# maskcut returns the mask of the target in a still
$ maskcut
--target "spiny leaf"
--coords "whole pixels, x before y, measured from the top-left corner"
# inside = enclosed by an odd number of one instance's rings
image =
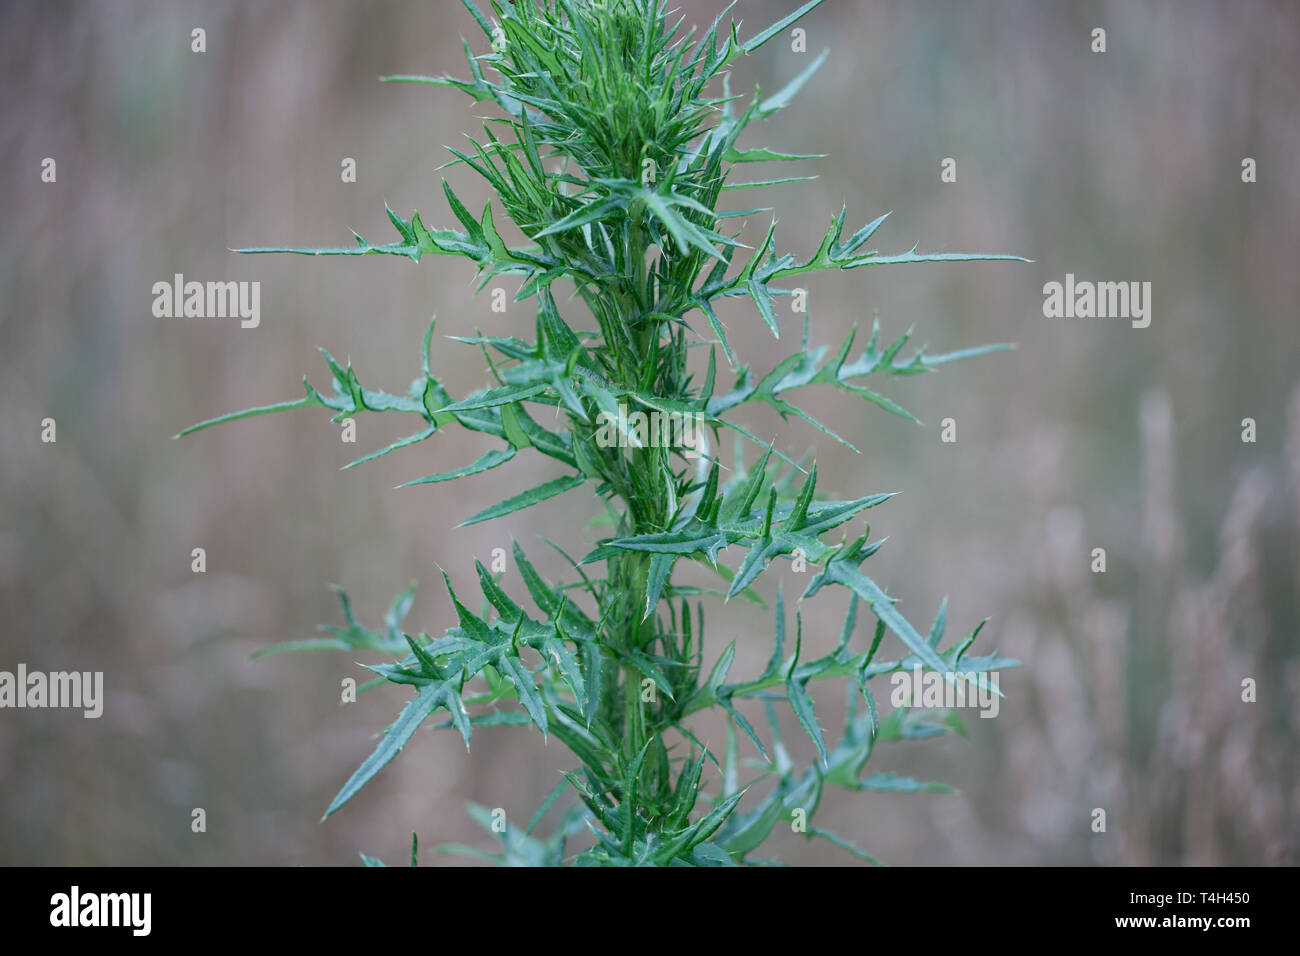
[[[464,467],[447,472],[429,475],[406,482],[396,487],[401,488],[417,485],[442,482],[484,472],[507,462],[515,456],[516,451],[514,446],[509,446],[504,449],[494,449],[487,452],[473,463]]]
[[[483,510],[461,523],[461,528],[518,511],[580,486],[586,481],[585,476],[577,475],[558,478],[521,493]]]
[[[414,698],[406,704],[397,720],[384,735],[379,745],[350,778],[331,802],[322,819],[328,817],[339,809],[400,752],[419,726],[439,707],[446,707],[454,721],[465,718],[458,692],[446,681],[433,681],[421,687]],[[468,722],[458,723],[467,746],[470,734]]]
[[[949,793],[954,789],[946,783],[918,781],[911,777],[903,776],[890,772],[881,772],[873,775],[860,783],[861,789],[876,791],[899,792],[908,793],[925,791]]]
[[[743,51],[748,54],[752,52],[796,22],[820,4],[823,0],[809,0],[793,12],[751,38],[743,44]]]

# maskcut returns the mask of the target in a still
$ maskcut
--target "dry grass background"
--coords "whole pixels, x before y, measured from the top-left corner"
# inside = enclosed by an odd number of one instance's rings
[[[886,334],[909,328],[939,351],[1005,339],[1020,348],[886,388],[929,424],[921,429],[834,394],[816,395],[809,409],[866,450],[857,458],[805,427],[755,415],[752,426],[819,455],[828,492],[905,491],[872,517],[890,542],[871,564],[918,623],[948,594],[954,632],[990,617],[981,645],[1022,659],[997,720],[969,719],[970,737],[880,749],[873,765],[956,784],[959,795],[828,795],[824,823],[893,863],[1296,863],[1299,859],[1300,394],[1296,372],[1300,19],[1288,3],[835,2],[808,18],[808,47],[832,57],[798,103],[768,123],[767,146],[820,154],[816,182],[771,191],[787,249],[811,249],[843,201],[856,224],[892,208],[878,248],[1021,252],[1036,263],[902,267],[822,277],[810,285],[814,341],[835,344],[878,311]],[[436,167],[479,113],[455,92],[377,84],[383,72],[463,72],[459,38],[474,27],[457,3],[443,2],[10,3],[0,13],[4,236],[0,246],[0,668],[105,670],[108,699],[100,721],[57,710],[0,713],[0,863],[350,863],[358,850],[399,861],[414,828],[424,844],[483,839],[462,811],[469,799],[526,819],[569,761],[534,733],[483,730],[470,757],[454,736],[426,731],[345,812],[318,826],[319,813],[400,705],[385,689],[340,709],[339,680],[363,674],[343,655],[249,661],[252,650],[339,620],[328,582],[345,585],[369,621],[414,577],[422,584],[409,624],[437,631],[450,613],[437,567],[469,589],[473,560],[516,537],[555,576],[540,535],[580,553],[592,536],[580,493],[503,521],[454,531],[461,518],[537,480],[541,469],[522,459],[478,482],[391,491],[399,481],[474,459],[481,444],[453,433],[355,471],[338,466],[409,431],[406,423],[363,418],[357,446],[343,445],[323,413],[258,419],[173,443],[178,428],[222,411],[296,396],[302,373],[326,386],[316,345],[353,360],[366,383],[398,390],[417,372],[416,344],[432,312],[445,335],[532,328],[526,308],[493,315],[464,262],[232,257],[228,247],[275,242],[335,244],[353,227],[374,240],[387,235],[382,203],[446,222]],[[150,287],[173,276],[262,281],[262,327],[152,318]],[[1042,283],[1064,276],[1153,282],[1153,325],[1043,318]],[[739,638],[738,673],[763,666],[771,620],[757,609],[710,607],[711,648]],[[779,346],[738,301],[723,316],[744,359],[764,371],[799,340],[793,316]],[[774,88],[805,62],[778,42],[738,66],[735,89]],[[433,360],[454,394],[486,382],[481,356],[443,338]],[[834,645],[844,598],[828,594],[805,606],[805,632],[817,647]],[[795,863],[844,862],[838,850],[781,835],[769,853]],[[777,18],[789,4],[744,0],[738,10],[751,29]],[[488,196],[465,171],[446,172],[472,208]],[[711,20],[721,3],[683,0],[690,22]],[[958,444],[940,444],[937,421],[957,417]],[[1109,53],[1088,52],[1092,27],[1108,29]],[[42,157],[57,157],[58,184],[38,181]],[[1240,183],[1241,157],[1258,160],[1259,183]],[[189,52],[191,27],[206,27],[208,53]],[[342,157],[358,159],[359,182],[339,182]],[[1088,571],[1091,548],[1107,548],[1107,574]],[[1089,832],[1092,807],[1108,809],[1108,833]],[[957,158],[958,183],[940,184],[939,162]],[[41,444],[39,421],[57,419],[58,444]],[[209,573],[191,574],[190,550],[207,549]],[[1241,678],[1258,680],[1258,703],[1240,703]],[[207,834],[190,833],[191,808],[207,810]],[[1245,416],[1258,421],[1258,443],[1239,441]],[[818,713],[836,727],[838,693]]]

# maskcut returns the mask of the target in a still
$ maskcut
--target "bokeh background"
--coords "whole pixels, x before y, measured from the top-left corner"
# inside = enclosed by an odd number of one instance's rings
[[[734,89],[775,89],[824,47],[832,56],[796,102],[745,143],[829,155],[808,165],[818,180],[770,190],[784,250],[811,251],[843,202],[852,228],[893,209],[873,248],[1022,253],[1035,261],[861,269],[810,281],[813,342],[838,345],[854,321],[945,350],[1010,340],[1017,350],[875,385],[919,414],[921,428],[835,393],[810,393],[808,408],[864,449],[857,457],[802,424],[751,413],[751,427],[820,457],[823,488],[834,493],[905,492],[872,514],[873,532],[891,537],[871,566],[920,625],[948,595],[950,635],[991,618],[978,645],[1024,661],[1001,676],[1006,699],[996,720],[967,719],[968,736],[881,746],[868,766],[953,783],[957,794],[827,794],[820,822],[893,864],[1280,864],[1300,861],[1300,661],[1300,377],[1297,360],[1300,8],[1288,2],[830,2],[807,17],[807,55],[782,37],[736,66]],[[476,482],[392,490],[400,481],[474,460],[487,444],[455,432],[349,472],[339,466],[414,429],[371,415],[348,446],[322,410],[256,419],[173,442],[180,427],[227,410],[299,396],[301,375],[329,387],[317,345],[353,361],[367,385],[401,392],[418,371],[418,341],[432,313],[440,317],[433,364],[454,395],[488,382],[482,356],[442,335],[532,332],[527,306],[494,315],[464,260],[245,258],[227,249],[253,244],[346,245],[350,226],[377,242],[391,238],[382,204],[445,224],[441,174],[477,209],[489,195],[467,170],[434,171],[487,111],[453,90],[377,83],[384,73],[465,73],[459,39],[483,40],[457,2],[121,2],[8,2],[0,12],[0,196],[0,668],[104,670],[107,698],[101,720],[59,710],[0,712],[0,864],[355,864],[359,850],[398,863],[416,829],[425,848],[450,840],[492,846],[463,810],[471,800],[525,822],[571,761],[535,732],[482,729],[469,756],[455,736],[427,729],[344,811],[320,825],[321,811],[401,705],[394,687],[340,707],[340,680],[367,674],[345,654],[249,659],[253,650],[341,620],[329,583],[345,585],[368,623],[414,578],[422,584],[407,627],[440,632],[451,613],[438,568],[471,593],[473,561],[517,538],[553,578],[561,573],[541,536],[581,554],[593,538],[591,501],[578,492],[502,521],[456,530],[463,518],[551,472],[524,457]],[[261,281],[262,324],[153,318],[151,286],[180,272],[190,279]],[[1044,319],[1042,285],[1070,272],[1082,279],[1152,282],[1154,321]],[[771,615],[718,601],[709,611],[709,657],[738,638],[737,674],[759,672],[770,648]],[[740,355],[762,373],[800,340],[784,299],[777,344],[747,304],[736,299],[722,313]],[[834,646],[846,596],[828,591],[803,607],[806,640],[817,650]],[[849,862],[835,848],[780,832],[764,854],[798,864]],[[782,16],[794,1],[742,0],[736,11],[751,32]],[[818,698],[823,726],[837,728],[843,699],[833,686]],[[708,24],[720,0],[680,0],[689,22]],[[783,565],[762,586],[799,593],[805,582]],[[957,419],[957,443],[939,441],[942,418]],[[340,182],[342,158],[357,159],[358,182]],[[57,183],[40,182],[42,158],[57,159]],[[1089,571],[1094,547],[1107,549],[1107,573]],[[57,443],[41,443],[42,418],[57,420]],[[192,548],[206,548],[208,572],[191,572]],[[1107,53],[1090,51],[1093,27],[1107,30]],[[191,53],[192,28],[206,29],[207,53]],[[1242,183],[1242,158],[1256,159],[1258,182]],[[940,182],[940,162],[957,160],[957,182]],[[1094,807],[1107,809],[1107,832],[1090,831]],[[207,833],[190,832],[193,808],[206,810]],[[808,760],[812,747],[791,728],[789,745]],[[1257,703],[1241,702],[1242,679],[1257,681]],[[1240,439],[1245,417],[1258,423],[1255,444]],[[704,723],[701,735],[720,746],[720,725]]]

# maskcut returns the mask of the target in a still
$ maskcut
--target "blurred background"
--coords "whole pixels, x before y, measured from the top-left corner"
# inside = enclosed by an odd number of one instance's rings
[[[844,202],[850,229],[893,209],[872,248],[1019,253],[1035,261],[868,268],[809,280],[813,343],[837,346],[855,321],[942,351],[1007,340],[1019,349],[872,385],[917,413],[923,428],[834,392],[810,391],[806,407],[864,450],[857,457],[805,425],[750,412],[750,427],[820,459],[821,489],[839,496],[904,491],[871,515],[873,534],[891,537],[870,568],[920,627],[948,595],[950,639],[991,618],[975,648],[1017,658],[996,720],[967,719],[968,736],[880,746],[868,767],[952,783],[956,794],[826,794],[819,822],[893,864],[1279,864],[1300,862],[1300,605],[1300,377],[1297,360],[1300,11],[1290,2],[831,2],[805,19],[808,53],[793,52],[788,34],[736,65],[733,90],[776,89],[824,48],[832,56],[795,102],[741,144],[829,156],[804,165],[819,178],[731,202],[776,208],[782,250],[811,252]],[[349,472],[339,466],[415,430],[409,421],[366,416],[350,446],[322,409],[254,419],[173,442],[181,427],[226,411],[301,396],[301,376],[330,387],[317,345],[354,362],[366,386],[401,392],[419,371],[418,340],[435,312],[434,370],[457,396],[488,383],[482,355],[443,335],[533,333],[527,305],[494,314],[463,259],[235,257],[232,246],[349,244],[349,226],[378,243],[392,239],[382,204],[447,225],[441,175],[477,210],[489,195],[468,170],[434,171],[489,112],[453,90],[377,83],[385,73],[466,74],[460,36],[484,42],[458,2],[117,2],[10,2],[0,10],[0,189],[6,221],[0,255],[0,670],[104,670],[106,702],[99,721],[65,709],[0,712],[0,864],[355,864],[358,851],[403,862],[414,829],[425,848],[450,840],[493,846],[463,809],[472,800],[524,822],[572,762],[558,742],[509,728],[476,731],[472,756],[454,735],[427,729],[343,811],[320,825],[320,813],[406,697],[387,687],[340,707],[340,681],[367,675],[346,653],[249,660],[255,649],[342,622],[330,583],[345,586],[367,624],[413,579],[422,584],[406,627],[441,633],[451,613],[438,568],[471,593],[474,561],[517,539],[553,580],[563,571],[542,536],[581,554],[595,537],[593,499],[576,492],[504,520],[456,530],[461,519],[552,474],[549,460],[521,458],[477,481],[392,490],[401,481],[473,461],[490,443],[455,431]],[[261,281],[261,323],[154,318],[152,285],[178,273],[189,279]],[[1065,278],[1152,283],[1152,324],[1044,317],[1042,285]],[[707,659],[737,638],[736,675],[759,673],[771,648],[770,612],[710,604]],[[799,319],[782,299],[779,344],[742,299],[721,313],[741,358],[762,374],[799,343]],[[847,598],[833,588],[803,606],[805,639],[819,652],[834,647]],[[763,855],[798,864],[852,862],[835,847],[779,832]],[[744,36],[780,18],[794,0],[741,0]],[[784,565],[761,580],[763,594],[800,593],[807,582]],[[822,726],[838,730],[843,697],[833,685],[817,695]],[[710,23],[721,0],[680,0],[689,23]],[[814,752],[792,727],[787,742],[806,761]],[[958,442],[940,442],[940,421],[955,418]],[[768,221],[756,216],[742,237],[756,243]],[[356,159],[357,182],[340,181],[343,158]],[[704,722],[700,735],[720,747],[721,725]],[[56,159],[57,182],[41,182],[43,158]],[[56,419],[57,443],[41,442],[44,418]],[[1093,548],[1106,549],[1106,573],[1091,572]],[[1242,183],[1243,158],[1256,160],[1257,183]],[[206,549],[207,573],[190,570],[195,547]],[[1106,833],[1091,831],[1094,807],[1107,810]],[[956,159],[957,182],[940,182],[944,159]],[[193,28],[206,30],[206,53],[191,52]],[[1091,52],[1095,27],[1106,29],[1106,53]],[[1242,419],[1256,422],[1257,441],[1242,442]],[[1256,681],[1257,701],[1242,702],[1243,679]],[[424,851],[423,864],[462,863]]]

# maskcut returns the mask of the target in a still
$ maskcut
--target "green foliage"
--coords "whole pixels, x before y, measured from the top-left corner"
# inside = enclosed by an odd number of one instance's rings
[[[890,498],[889,493],[836,501],[818,497],[819,472],[762,443],[728,416],[746,403],[764,403],[849,445],[790,401],[805,386],[829,386],[905,417],[913,416],[862,380],[928,372],[945,363],[1010,346],[901,358],[908,334],[882,346],[878,321],[862,354],[852,360],[854,332],[834,351],[802,345],[761,377],[737,364],[715,306],[722,297],[747,297],[773,335],[780,336],[773,297],[792,294],[776,283],[806,273],[877,265],[1018,257],[907,252],[884,256],[867,248],[885,215],[845,237],[842,209],[811,256],[778,253],[774,219],[758,249],[747,250],[724,222],[759,211],[718,209],[724,191],[800,179],[730,182],[741,164],[812,158],[738,143],[742,133],[784,107],[826,59],[824,53],[773,96],[756,91],[742,111],[728,86],[728,68],[819,5],[815,0],[745,41],[724,13],[701,35],[671,22],[663,0],[491,0],[492,21],[466,0],[466,7],[487,38],[485,53],[464,44],[471,79],[400,76],[388,80],[452,87],[503,111],[451,161],[485,178],[497,195],[476,218],[444,179],[443,194],[459,228],[434,228],[387,210],[399,238],[378,246],[358,236],[353,248],[241,250],[329,255],[459,256],[474,261],[481,287],[500,275],[520,276],[519,300],[536,299],[535,337],[458,337],[487,356],[495,381],[457,400],[434,378],[429,361],[432,323],[423,339],[421,373],[403,395],[369,389],[325,351],[333,393],[320,393],[304,378],[305,397],[215,418],[181,432],[277,411],[322,406],[338,421],[367,412],[398,412],[420,419],[411,435],[352,463],[359,464],[426,440],[452,424],[499,440],[474,462],[405,482],[410,486],[463,479],[507,464],[529,449],[563,464],[565,473],[464,519],[463,525],[496,519],[585,485],[603,499],[611,532],[573,567],[575,583],[548,584],[516,543],[513,563],[529,603],[477,563],[483,610],[473,613],[447,585],[458,620],[439,636],[402,630],[414,588],[396,598],[380,630],[362,627],[342,591],[345,626],[262,652],[326,649],[375,652],[391,662],[368,665],[382,684],[406,685],[414,695],[325,811],[328,817],[355,796],[432,717],[470,743],[474,727],[531,725],[562,743],[578,761],[523,831],[474,806],[470,813],[501,841],[500,852],[448,846],[501,864],[666,865],[728,866],[748,862],[778,824],[813,816],[827,783],[857,791],[910,792],[947,788],[886,773],[862,776],[875,744],[961,729],[954,713],[896,708],[881,720],[870,682],[918,666],[944,674],[986,674],[1017,662],[966,655],[978,632],[942,650],[946,607],[923,637],[860,566],[883,543],[844,534],[850,521]],[[704,590],[674,582],[678,562],[699,563],[730,581],[724,596],[761,600],[753,585],[776,558],[816,565],[804,597],[836,584],[850,593],[840,644],[827,657],[805,659],[801,617],[787,658],[785,599],[778,593],[774,647],[768,665],[758,677],[730,682],[734,641],[704,670]],[[706,448],[644,441],[624,424],[620,443],[599,440],[599,427],[625,408],[694,417],[712,439]],[[850,703],[840,738],[829,741],[817,715],[814,682],[844,679]],[[716,707],[728,718],[728,740],[722,764],[689,728],[691,715]],[[788,705],[818,757],[799,770],[781,740],[777,702]],[[726,482],[712,453],[725,429],[762,450],[751,467],[739,455]],[[596,328],[576,331],[556,304],[555,283],[571,288]],[[686,367],[701,315],[714,336],[703,381]],[[533,836],[541,819],[567,794],[570,804],[550,838]],[[876,619],[865,649],[853,651],[860,600]],[[756,775],[742,785],[738,735],[754,745]],[[718,393],[716,344],[737,375],[731,390]],[[495,225],[500,214],[518,226],[528,244],[509,247]],[[819,826],[802,828],[869,862],[875,859]],[[908,651],[897,661],[878,658],[887,631]],[[586,828],[595,839],[574,857],[565,842]],[[762,735],[744,712],[762,705],[769,729]]]

